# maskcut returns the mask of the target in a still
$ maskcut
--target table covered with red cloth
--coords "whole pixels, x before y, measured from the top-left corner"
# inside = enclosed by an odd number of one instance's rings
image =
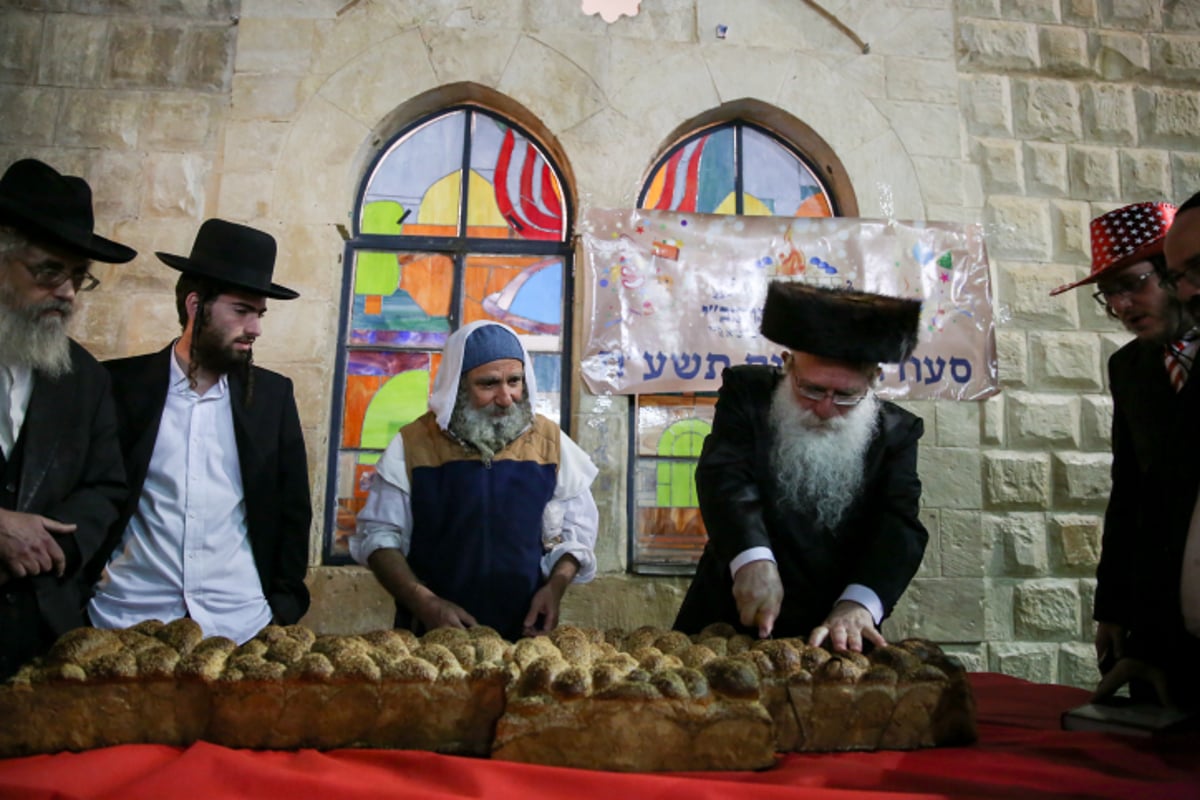
[[[1200,734],[1155,739],[1058,729],[1060,712],[1086,701],[1086,691],[1032,683],[994,673],[971,674],[978,708],[979,741],[972,746],[900,752],[780,755],[774,767],[758,772],[700,772],[657,774],[624,774],[535,766],[414,751],[354,750],[280,752],[235,750],[201,742],[187,748],[141,745],[0,760],[0,798],[102,798],[114,800],[249,797],[334,800],[397,797],[442,798],[569,797],[575,800],[631,800],[645,798],[755,798],[796,797],[845,800],[856,798],[1068,798],[1200,798]]]

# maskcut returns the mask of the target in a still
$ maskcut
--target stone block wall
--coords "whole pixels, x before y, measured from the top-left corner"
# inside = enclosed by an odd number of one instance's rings
[[[323,632],[365,630],[390,622],[390,603],[362,568],[319,566],[342,268],[342,238],[363,172],[379,146],[428,104],[483,91],[534,122],[568,173],[576,208],[631,206],[648,168],[689,121],[724,105],[753,100],[801,119],[830,145],[850,175],[861,216],[983,222],[993,265],[1001,394],[982,403],[910,402],[927,423],[921,454],[925,520],[932,534],[925,561],[885,633],[923,635],[945,643],[971,667],[1081,685],[1094,681],[1090,611],[1107,481],[1111,403],[1106,393],[1104,361],[1126,338],[1082,290],[1051,298],[1048,290],[1087,273],[1089,218],[1126,201],[1186,197],[1200,186],[1200,10],[1190,0],[846,0],[824,3],[869,50],[803,4],[763,0],[656,0],[612,24],[582,13],[576,0],[177,0],[158,4],[113,0],[16,0],[0,7],[0,162],[31,155],[88,178],[96,192],[98,231],[137,247],[140,256],[126,267],[97,266],[103,287],[84,299],[74,334],[102,359],[161,347],[177,330],[170,290],[175,274],[152,257],[155,250],[186,253],[199,221],[216,215],[263,227],[281,242],[277,280],[302,292],[300,300],[273,304],[255,358],[295,379],[309,452],[316,509],[310,579],[315,603],[306,621]],[[626,400],[580,393],[572,429],[602,469],[594,490],[602,512],[599,579],[566,595],[565,619],[599,627],[671,623],[687,580],[626,574]]]

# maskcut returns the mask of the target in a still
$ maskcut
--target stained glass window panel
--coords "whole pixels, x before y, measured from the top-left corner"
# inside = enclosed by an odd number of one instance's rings
[[[457,236],[461,204],[461,181],[467,111],[459,110],[431,120],[394,143],[377,165],[367,184],[363,199],[359,230],[366,234]]]
[[[402,346],[440,348],[451,331],[450,322],[454,269],[453,259],[441,254],[360,251],[355,254],[354,281],[351,303],[348,341],[349,345]]]
[[[753,128],[743,128],[744,173],[743,178],[743,213],[749,215],[763,215],[813,217],[832,217],[832,209],[825,189],[805,162],[773,138]]]
[[[510,326],[520,334],[530,351],[560,351],[563,322],[563,256],[469,256],[466,261],[463,313],[463,325],[481,319],[495,320]]]
[[[559,424],[561,415],[563,378],[562,373],[562,355],[558,353],[542,353],[530,352],[537,389],[537,402],[534,410]]]
[[[384,449],[401,426],[417,418],[426,410],[434,365],[441,356],[430,353],[369,350],[353,350],[347,358],[343,411],[342,448]]]
[[[548,241],[564,241],[566,229],[563,197],[556,175],[544,156],[534,144],[514,128],[495,118],[477,113],[473,130],[471,172],[481,177],[490,191],[477,193],[473,182],[468,201],[468,235],[495,235],[482,231],[484,225],[496,225],[503,235],[516,239]]]
[[[639,571],[686,571],[694,566],[706,540],[706,532],[699,512],[695,486],[695,468],[704,440],[711,430],[715,403],[714,396],[647,395],[637,397],[636,419],[637,423],[635,483],[634,495],[635,519],[634,564]]]
[[[711,133],[699,136],[681,145],[668,156],[655,172],[648,185],[642,207],[655,209],[701,213],[733,213],[735,165],[734,137],[732,128],[723,128]]]
[[[642,459],[634,466],[635,532],[632,545],[634,570],[641,572],[692,572],[708,538],[698,506],[661,505],[657,503],[663,472],[660,467],[680,473],[673,477],[694,476],[694,463],[689,471],[681,464],[664,464],[654,459]]]
[[[343,451],[338,454],[335,481],[335,491],[336,503],[333,536],[329,547],[333,554],[344,556],[349,554],[348,542],[349,536],[354,532],[357,514],[365,503],[376,464],[381,454],[376,452]]]

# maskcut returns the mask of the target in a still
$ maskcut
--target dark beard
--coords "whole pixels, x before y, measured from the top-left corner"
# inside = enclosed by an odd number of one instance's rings
[[[72,304],[51,298],[35,304],[20,307],[14,291],[0,283],[0,360],[13,365],[23,365],[52,377],[58,377],[71,372],[70,342],[66,332],[66,324],[73,311]],[[41,312],[54,308],[62,312],[63,318],[42,318]]]
[[[489,461],[522,433],[531,424],[533,416],[527,393],[520,400],[501,412],[493,404],[483,408],[473,408],[467,390],[460,385],[448,429],[457,438],[478,450],[485,461]]]
[[[189,382],[194,388],[195,384],[194,375],[196,370],[203,368],[217,375],[228,374],[240,379],[244,388],[243,401],[248,406],[253,398],[253,355],[252,348],[245,351],[235,350],[232,345],[224,345],[220,336],[210,325],[207,314],[197,316],[189,354],[190,361],[188,373]]]

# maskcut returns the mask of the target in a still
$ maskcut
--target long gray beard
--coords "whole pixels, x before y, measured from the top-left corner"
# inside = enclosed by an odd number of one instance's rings
[[[864,455],[876,428],[878,399],[872,394],[844,415],[825,420],[801,406],[795,397],[789,379],[780,382],[772,401],[770,420],[774,437],[771,456],[780,505],[785,511],[813,516],[818,527],[830,532],[835,531],[862,486]]]
[[[473,408],[467,390],[460,386],[448,430],[460,439],[478,450],[485,460],[490,460],[523,432],[531,424],[533,415],[527,394],[519,401],[501,412],[494,404],[483,408]]]
[[[18,307],[19,301],[8,287],[0,286],[0,361],[8,364],[26,366],[52,377],[58,377],[71,372],[70,345],[66,330],[66,323],[73,309],[69,303],[51,299],[30,306]],[[48,308],[58,308],[64,312],[63,318],[38,316]]]

